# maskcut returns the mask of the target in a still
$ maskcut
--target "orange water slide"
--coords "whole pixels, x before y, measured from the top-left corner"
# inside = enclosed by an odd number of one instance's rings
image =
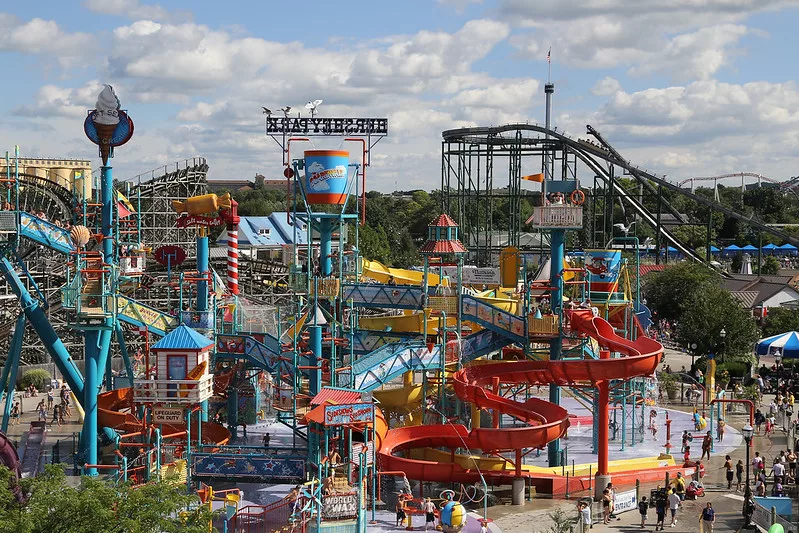
[[[106,392],[98,395],[98,425],[102,427],[109,427],[122,433],[132,433],[142,430],[142,422],[131,411],[133,388],[123,388]],[[230,433],[224,426],[210,422],[202,422],[202,437],[205,442],[215,444],[226,444],[231,437]],[[162,433],[167,435],[186,431],[186,424],[162,424]],[[198,429],[195,421],[192,425],[192,432],[195,436]]]
[[[611,380],[650,375],[656,370],[662,357],[663,346],[646,336],[633,341],[618,336],[611,324],[601,318],[592,316],[591,311],[573,311],[570,316],[572,329],[595,339],[603,349],[621,353],[626,357],[593,360],[529,361],[500,363],[466,367],[453,375],[454,389],[459,398],[482,409],[491,409],[527,422],[529,426],[518,428],[474,428],[470,431],[462,424],[429,425],[399,428],[387,432],[380,453],[382,470],[405,471],[409,478],[427,481],[449,482],[453,481],[470,483],[479,480],[478,470],[465,467],[463,461],[443,463],[408,457],[405,451],[416,448],[466,448],[488,452],[516,450],[541,447],[564,434],[569,425],[569,413],[562,407],[537,398],[521,402],[501,397],[495,391],[499,384],[524,385],[554,384],[564,386],[579,384],[594,384]],[[495,479],[541,475],[522,471],[517,464],[517,468],[482,473]]]

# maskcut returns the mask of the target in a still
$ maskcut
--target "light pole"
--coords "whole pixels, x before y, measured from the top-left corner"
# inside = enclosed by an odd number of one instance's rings
[[[723,326],[721,330],[719,333],[720,339],[721,337],[720,352],[720,359],[723,364],[724,361],[724,352],[726,347],[725,343],[725,339],[727,334],[726,330]]]
[[[743,437],[746,443],[746,485],[744,497],[743,512],[745,520],[745,527],[749,527],[753,510],[751,506],[751,499],[752,495],[750,487],[750,450],[753,433],[753,428],[749,422],[742,429]]]
[[[695,359],[697,347],[698,347],[696,343],[691,343],[690,347],[691,351],[691,357],[692,361],[691,365],[691,369],[694,369],[695,365]]]

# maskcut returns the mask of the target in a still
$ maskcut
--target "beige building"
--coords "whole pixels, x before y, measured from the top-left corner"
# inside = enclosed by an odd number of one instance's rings
[[[54,182],[83,197],[91,197],[92,181],[91,177],[92,169],[90,160],[38,158],[19,158],[19,173],[46,179]],[[5,157],[0,157],[0,170],[5,178],[8,165]],[[14,173],[15,158],[10,158],[11,172]]]

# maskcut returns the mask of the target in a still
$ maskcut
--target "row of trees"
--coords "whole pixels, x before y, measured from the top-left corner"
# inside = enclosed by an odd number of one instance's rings
[[[169,480],[149,483],[136,488],[123,484],[116,484],[97,478],[83,477],[76,486],[64,474],[65,465],[48,465],[38,477],[21,480],[21,485],[16,485],[9,470],[0,465],[0,533],[178,533],[208,533],[212,515],[207,506],[201,506],[197,495],[186,495],[184,484]]]

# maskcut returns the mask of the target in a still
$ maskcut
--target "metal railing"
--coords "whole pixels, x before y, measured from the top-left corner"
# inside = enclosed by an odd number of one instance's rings
[[[576,228],[578,229],[583,227],[583,208],[580,206],[557,205],[535,207],[531,221],[532,226],[536,228]]]
[[[135,380],[133,387],[134,400],[145,402],[165,402],[183,404],[195,404],[209,399],[213,394],[213,375],[208,374],[199,380]]]

